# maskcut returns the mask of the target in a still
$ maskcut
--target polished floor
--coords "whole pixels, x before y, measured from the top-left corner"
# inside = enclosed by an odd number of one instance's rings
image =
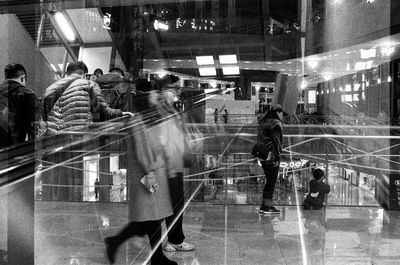
[[[270,264],[274,265],[303,264],[400,264],[400,212],[388,212],[378,207],[329,207],[325,210],[301,213],[296,206],[281,207],[281,214],[273,216],[260,216],[257,212],[257,206],[243,205],[217,205],[205,203],[194,203],[187,209],[184,219],[184,228],[188,242],[195,243],[196,249],[191,252],[179,252],[166,254],[180,265],[245,264]],[[99,203],[70,203],[37,201],[36,205],[35,250],[35,264],[48,265],[70,264],[75,265],[108,264],[104,257],[104,246],[102,242],[104,237],[116,233],[126,222],[126,212],[124,204],[118,203],[103,204]],[[140,238],[131,240],[120,249],[117,255],[117,264],[142,264],[148,254],[147,240]]]

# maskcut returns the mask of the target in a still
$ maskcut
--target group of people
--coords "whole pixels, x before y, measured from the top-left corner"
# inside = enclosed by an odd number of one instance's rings
[[[27,73],[22,64],[8,64],[4,70],[5,80],[0,86],[0,148],[34,139],[36,135],[35,127],[39,119],[43,120],[46,126],[44,135],[53,135],[64,130],[78,130],[92,121],[102,121],[125,115],[129,116],[133,124],[142,124],[142,126],[130,126],[127,151],[128,155],[129,188],[128,207],[129,223],[117,235],[105,238],[106,253],[109,261],[113,264],[118,249],[129,237],[147,235],[153,250],[151,265],[172,265],[177,263],[167,258],[162,251],[161,238],[161,224],[165,219],[168,230],[168,241],[164,246],[165,251],[190,251],[194,249],[193,245],[186,242],[182,227],[184,199],[183,182],[184,154],[190,149],[185,125],[177,108],[176,97],[171,91],[152,91],[152,85],[141,78],[135,89],[142,89],[141,93],[136,93],[133,111],[126,106],[127,102],[120,95],[129,92],[131,88],[120,81],[127,77],[120,68],[111,69],[108,75],[98,71],[88,79],[88,69],[83,61],[69,63],[65,77],[55,82],[44,91],[42,107],[34,92],[26,87]],[[108,86],[115,89],[109,98],[104,99],[101,88]],[[96,196],[98,195],[100,182],[96,180]],[[49,174],[48,178],[59,178],[60,176]]]
[[[222,108],[221,110],[218,110],[218,108],[215,108],[213,115],[214,115],[214,122],[217,124],[219,120],[219,113],[222,112]],[[224,109],[224,114],[222,114],[222,116],[224,124],[227,124],[229,120],[229,114],[227,109]]]
[[[268,154],[264,157],[257,157],[263,169],[265,175],[266,181],[263,191],[262,200],[259,210],[260,214],[280,213],[280,210],[273,206],[273,197],[276,183],[278,178],[280,161],[282,149],[283,131],[282,119],[285,113],[281,104],[273,104],[269,112],[268,112],[259,120],[257,144],[258,143],[266,149],[265,154]],[[303,203],[303,208],[306,210],[319,210],[324,206],[326,194],[330,193],[330,186],[324,182],[324,177],[325,175],[323,170],[319,168],[315,168],[313,171],[313,178],[310,182],[310,189]]]

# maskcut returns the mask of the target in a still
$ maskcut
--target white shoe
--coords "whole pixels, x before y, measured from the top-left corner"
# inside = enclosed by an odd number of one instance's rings
[[[192,251],[194,249],[194,245],[184,242],[183,242],[180,244],[174,244],[167,242],[164,248],[164,250],[168,252],[183,251]]]

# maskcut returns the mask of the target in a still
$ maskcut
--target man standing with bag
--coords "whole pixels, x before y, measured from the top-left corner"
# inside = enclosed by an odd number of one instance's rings
[[[35,129],[34,125],[37,106],[37,98],[33,91],[25,87],[27,78],[26,69],[20,64],[9,64],[4,68],[5,80],[0,86],[0,147],[4,147],[19,143],[23,143],[26,139],[30,140],[34,139],[35,133]]]
[[[260,159],[261,164],[266,178],[266,183],[264,187],[262,201],[259,213],[263,214],[278,213],[281,211],[274,207],[272,201],[274,193],[275,187],[279,172],[280,158],[280,154],[282,150],[282,140],[283,136],[282,131],[282,121],[284,113],[280,104],[271,105],[271,110],[260,120],[258,130],[258,143],[271,147],[270,151],[265,159]]]

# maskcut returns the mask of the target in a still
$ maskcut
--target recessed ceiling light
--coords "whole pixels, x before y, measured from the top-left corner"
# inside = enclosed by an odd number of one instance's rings
[[[213,65],[214,63],[214,61],[213,56],[196,56],[196,60],[198,65]]]
[[[220,64],[236,64],[237,62],[237,56],[233,54],[234,55],[219,55],[219,60]]]
[[[201,76],[215,76],[216,74],[216,68],[214,67],[207,67],[203,68],[199,68],[199,72]]]
[[[74,31],[71,25],[65,16],[62,12],[56,12],[54,16],[54,18],[58,26],[62,32],[64,37],[69,41],[71,42],[75,40],[76,38],[75,32]]]

